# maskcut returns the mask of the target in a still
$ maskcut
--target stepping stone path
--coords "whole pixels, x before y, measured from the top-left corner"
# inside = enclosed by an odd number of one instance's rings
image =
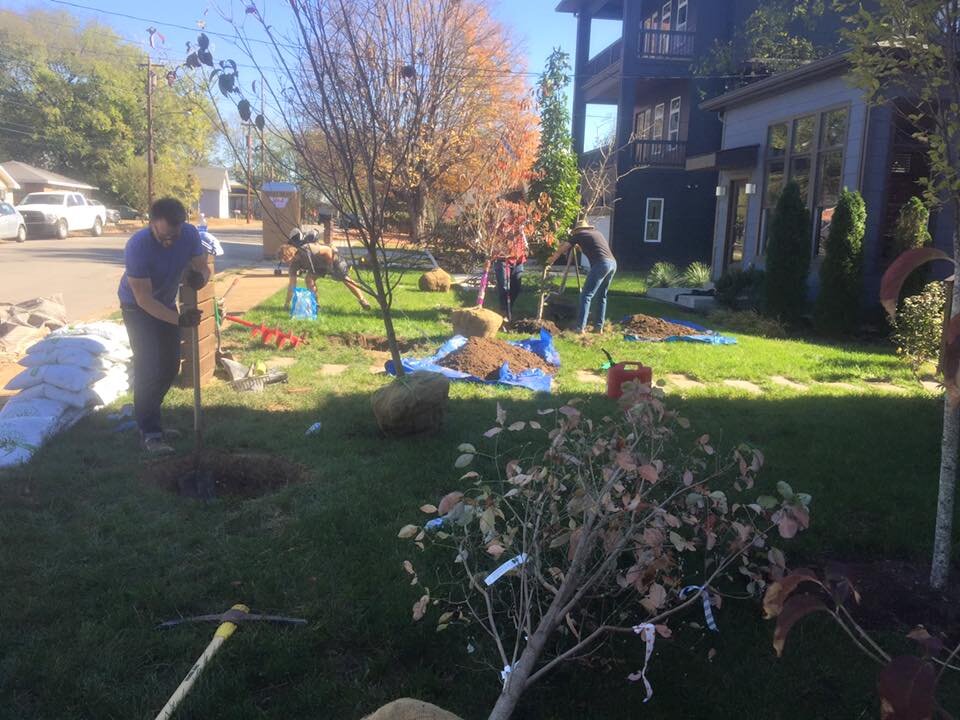
[[[921,383],[922,387],[928,392],[933,394],[938,395],[942,394],[944,389],[942,385],[939,382],[927,380],[922,380]]]
[[[325,364],[320,366],[320,375],[326,377],[337,376],[342,374],[348,370],[350,366],[339,364]]]
[[[298,362],[298,358],[291,356],[275,356],[268,359],[266,362],[267,367],[281,369],[290,367]]]
[[[668,374],[662,377],[669,383],[681,389],[698,389],[708,387],[703,383],[681,374]]]
[[[770,381],[774,384],[782,387],[801,392],[809,389],[808,385],[801,384],[782,376],[771,376]]]
[[[822,383],[819,383],[820,386],[830,388],[856,392],[855,391],[863,389],[856,385],[844,382],[826,382]]]
[[[897,394],[905,393],[905,389],[887,382],[879,381],[867,381],[866,383],[872,390]]]
[[[597,374],[595,372],[579,370],[576,374],[577,381],[589,384],[605,384],[606,378]]]
[[[729,387],[746,391],[752,394],[758,395],[763,393],[762,388],[754,383],[748,381],[728,379],[723,381],[723,384]]]

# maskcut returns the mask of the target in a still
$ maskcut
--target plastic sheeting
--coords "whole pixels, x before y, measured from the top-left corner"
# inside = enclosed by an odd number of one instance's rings
[[[429,371],[439,373],[453,380],[464,380],[489,384],[501,384],[525,388],[539,392],[551,392],[553,377],[538,369],[513,373],[506,362],[500,369],[498,380],[491,381],[451,369],[437,364],[441,359],[462,347],[467,341],[467,337],[456,335],[446,342],[431,356],[420,359],[402,358],[404,372]],[[560,367],[560,357],[553,343],[552,334],[542,329],[540,337],[517,341],[508,341],[509,343],[534,353],[556,367]],[[392,359],[386,363],[385,370],[392,375],[396,374]]]
[[[670,336],[662,339],[663,342],[686,342],[717,345],[737,345],[737,340],[732,337],[721,335],[707,328],[691,322],[664,318],[659,318],[667,322],[690,328],[699,334],[693,335],[684,335]],[[624,340],[635,342],[657,342],[661,340],[652,340],[633,334],[624,334]]]

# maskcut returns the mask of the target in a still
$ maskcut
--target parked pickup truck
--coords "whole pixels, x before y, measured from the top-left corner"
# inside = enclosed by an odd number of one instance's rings
[[[16,208],[23,216],[29,235],[51,234],[60,239],[65,239],[70,231],[89,231],[95,236],[101,236],[107,215],[105,207],[101,204],[90,202],[81,193],[52,191],[27,194]]]

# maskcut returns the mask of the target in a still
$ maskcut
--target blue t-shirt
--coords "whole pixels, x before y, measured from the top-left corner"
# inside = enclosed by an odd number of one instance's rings
[[[171,309],[176,309],[176,299],[182,274],[193,257],[205,255],[198,230],[194,225],[184,223],[179,238],[168,248],[163,247],[156,239],[148,226],[134,234],[128,241],[125,248],[125,272],[120,282],[118,296],[122,305],[137,305],[136,300],[127,278],[149,278],[152,283],[154,297],[160,302]]]

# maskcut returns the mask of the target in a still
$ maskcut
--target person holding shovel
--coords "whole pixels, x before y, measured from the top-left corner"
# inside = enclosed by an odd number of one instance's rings
[[[118,288],[119,300],[133,355],[133,387],[135,416],[144,450],[153,453],[170,453],[174,451],[164,440],[175,435],[175,431],[164,431],[161,421],[161,403],[180,370],[181,328],[197,327],[202,313],[197,307],[178,310],[176,300],[182,277],[193,289],[200,290],[208,281],[212,272],[197,227],[186,222],[187,213],[182,203],[174,198],[164,198],[156,201],[150,209],[148,226],[134,234],[127,242],[124,253],[125,269]]]
[[[617,264],[606,238],[582,218],[575,227],[569,240],[561,244],[556,251],[546,262],[545,267],[549,267],[559,258],[568,254],[577,245],[590,262],[590,269],[581,292],[578,322],[578,332],[582,334],[586,331],[591,305],[594,298],[598,298],[595,329],[601,333],[605,322],[608,289],[617,269]]]
[[[316,294],[316,279],[329,274],[335,280],[342,282],[365,310],[370,309],[370,303],[364,298],[362,288],[349,277],[350,266],[339,254],[332,245],[322,244],[316,241],[316,233],[313,233],[312,238],[298,247],[289,243],[282,245],[278,252],[278,258],[289,266],[289,284],[284,309],[289,311],[299,272],[304,272],[306,287]]]

